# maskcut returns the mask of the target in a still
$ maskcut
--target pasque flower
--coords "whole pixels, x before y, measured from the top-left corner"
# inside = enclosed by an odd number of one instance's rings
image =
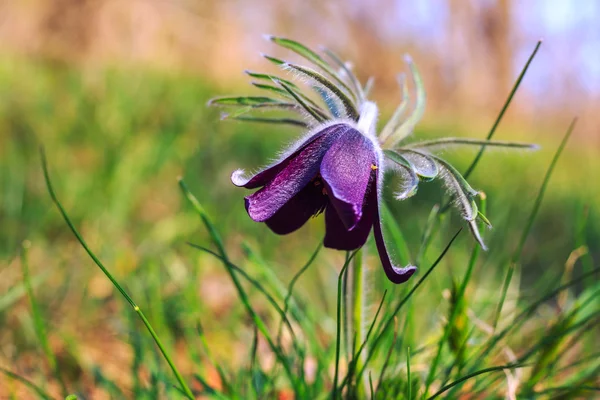
[[[419,182],[441,177],[478,242],[484,247],[475,220],[479,218],[488,223],[486,218],[478,212],[474,199],[477,194],[455,168],[430,152],[441,146],[460,145],[494,145],[514,147],[533,147],[525,144],[449,138],[398,146],[412,131],[424,112],[425,95],[419,74],[410,59],[405,59],[410,68],[416,97],[412,110],[408,113],[409,91],[402,74],[399,79],[404,99],[379,136],[375,129],[378,114],[377,105],[366,99],[371,83],[363,87],[350,69],[350,65],[341,61],[333,52],[324,49],[325,55],[330,61],[297,42],[282,38],[268,37],[271,41],[302,56],[315,65],[316,69],[288,63],[273,57],[265,57],[302,80],[318,95],[314,99],[293,82],[271,75],[246,71],[254,79],[253,85],[275,96],[224,97],[211,100],[211,105],[238,106],[237,110],[224,117],[247,121],[294,125],[304,128],[308,133],[282,153],[277,161],[247,178],[241,169],[232,173],[232,181],[237,186],[258,190],[245,198],[246,211],[254,221],[263,222],[275,233],[284,235],[299,229],[312,217],[325,212],[325,247],[341,250],[355,250],[364,245],[372,228],[380,259],[388,279],[395,283],[402,283],[409,279],[416,270],[415,266],[397,267],[390,259],[384,238],[380,210],[385,172],[390,171],[401,175],[402,184],[395,197],[402,200],[415,194]],[[251,113],[261,110],[290,111],[299,113],[302,119],[282,118],[264,114],[257,116]]]

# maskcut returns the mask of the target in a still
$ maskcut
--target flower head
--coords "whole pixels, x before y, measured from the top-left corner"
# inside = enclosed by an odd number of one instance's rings
[[[367,99],[370,83],[363,87],[350,69],[349,64],[342,62],[331,50],[323,50],[329,61],[301,44],[287,39],[268,37],[272,41],[302,56],[313,64],[316,69],[288,63],[272,57],[264,56],[269,60],[303,79],[317,96],[312,96],[290,81],[271,75],[247,71],[255,86],[268,92],[273,96],[224,97],[211,100],[212,105],[240,107],[226,117],[241,120],[292,125],[304,128],[309,132],[281,155],[277,161],[251,176],[245,176],[241,169],[232,173],[232,181],[237,186],[258,190],[245,198],[246,211],[254,221],[263,222],[275,233],[284,235],[297,230],[313,216],[325,212],[325,247],[341,250],[355,250],[364,245],[372,228],[382,265],[389,280],[395,283],[405,282],[416,270],[415,266],[397,267],[390,260],[383,235],[380,213],[381,195],[386,170],[402,176],[402,184],[396,195],[396,199],[402,200],[414,195],[420,181],[428,181],[441,176],[478,243],[484,247],[476,222],[478,218],[487,223],[487,219],[478,212],[474,199],[478,194],[453,166],[430,152],[437,147],[452,145],[497,145],[515,147],[532,147],[524,144],[449,138],[400,146],[401,142],[411,133],[423,114],[425,103],[425,92],[416,68],[410,59],[406,58],[415,88],[416,98],[412,110],[408,113],[409,93],[403,74],[399,79],[402,89],[403,101],[379,135],[375,128],[378,115],[377,105]],[[283,110],[298,113],[302,119],[256,116],[251,113],[259,110]]]

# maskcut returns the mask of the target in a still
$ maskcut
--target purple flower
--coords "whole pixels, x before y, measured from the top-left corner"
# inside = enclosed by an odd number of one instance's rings
[[[209,104],[225,107],[238,107],[233,113],[223,114],[225,118],[264,123],[292,125],[310,129],[308,134],[283,154],[278,161],[249,178],[245,178],[242,171],[233,172],[232,180],[237,186],[259,190],[246,197],[246,210],[253,221],[264,222],[274,233],[285,235],[298,229],[312,216],[325,212],[325,247],[342,250],[354,250],[364,246],[372,227],[379,255],[387,276],[393,283],[403,283],[417,270],[414,266],[399,268],[391,262],[383,236],[380,215],[381,195],[385,170],[395,173],[401,177],[400,189],[396,193],[396,199],[403,200],[416,193],[419,182],[441,178],[455,206],[467,222],[475,239],[484,248],[477,221],[492,226],[478,209],[475,200],[479,194],[451,164],[432,153],[435,149],[456,145],[483,146],[536,149],[530,144],[475,140],[463,138],[444,138],[404,144],[422,116],[425,108],[425,91],[419,73],[409,57],[405,58],[416,94],[413,108],[409,108],[409,90],[403,74],[399,80],[402,91],[402,102],[380,132],[376,132],[377,106],[367,99],[371,81],[363,86],[346,63],[326,48],[323,57],[300,43],[288,39],[269,36],[268,40],[303,57],[318,69],[292,64],[270,56],[266,59],[303,80],[314,92],[308,93],[294,83],[269,74],[245,71],[254,80],[253,85],[266,92],[268,96],[230,96],[213,99]],[[256,111],[291,111],[300,115],[301,119],[283,118],[267,114],[252,115]]]
[[[250,217],[257,222],[264,222],[274,232],[282,235],[290,233],[298,229],[313,216],[325,212],[325,230],[324,247],[341,250],[355,250],[364,245],[373,226],[377,248],[387,277],[394,283],[404,283],[416,271],[415,267],[400,268],[393,265],[389,258],[383,238],[379,212],[379,199],[383,173],[383,153],[375,140],[359,131],[356,124],[337,121],[322,126],[292,147],[275,163],[249,178],[243,178],[243,171],[236,171],[232,176],[233,184],[250,189],[261,188],[245,198],[246,209]]]

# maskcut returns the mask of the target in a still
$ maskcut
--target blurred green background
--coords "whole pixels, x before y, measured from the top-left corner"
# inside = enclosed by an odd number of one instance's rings
[[[101,366],[104,373],[127,388],[132,384],[122,370],[133,356],[128,335],[138,324],[126,319],[125,305],[73,238],[45,192],[38,147],[44,145],[58,195],[91,247],[145,308],[159,331],[169,332],[183,370],[193,370],[186,355],[186,324],[200,314],[216,356],[235,366],[249,333],[232,328],[244,314],[218,261],[188,247],[185,242],[207,243],[199,220],[179,194],[176,178],[182,175],[219,227],[232,254],[243,260],[245,245],[273,264],[275,273],[286,282],[302,266],[323,236],[322,217],[288,237],[280,238],[247,217],[243,205],[244,190],[232,187],[228,176],[236,168],[253,169],[267,162],[300,131],[220,120],[219,110],[206,108],[207,99],[222,94],[253,93],[241,72],[245,69],[275,71],[258,54],[288,55],[261,38],[260,33],[272,33],[300,40],[314,47],[325,44],[353,62],[360,78],[375,77],[374,98],[379,104],[384,122],[400,99],[394,76],[403,69],[402,53],[409,52],[419,67],[427,88],[428,105],[424,120],[414,134],[415,140],[443,136],[484,137],[539,36],[546,39],[495,138],[540,143],[543,149],[537,152],[488,151],[469,182],[488,195],[488,215],[495,228],[486,234],[490,249],[475,274],[484,289],[497,290],[504,272],[493,268],[502,264],[515,245],[552,156],[571,118],[579,116],[579,125],[557,167],[524,253],[520,286],[524,291],[534,287],[541,274],[559,274],[573,249],[586,245],[589,251],[575,266],[577,272],[600,258],[600,134],[599,3],[592,2],[531,1],[525,5],[509,0],[479,1],[362,1],[334,2],[300,1],[199,1],[34,0],[0,3],[0,364],[39,382],[49,373],[36,362],[40,355],[22,283],[20,256],[23,240],[31,241],[30,264],[34,287],[48,326],[51,345],[75,386],[94,394],[94,368]],[[416,254],[430,208],[441,200],[440,184],[421,184],[418,195],[402,203],[390,202],[412,252]],[[314,278],[327,305],[334,307],[336,273],[343,259],[342,254],[325,250],[300,286],[310,293]],[[452,256],[461,271],[473,243],[465,234]],[[464,170],[476,152],[454,151],[443,154]],[[0,376],[0,397],[14,389],[15,383]],[[443,296],[434,289],[429,303],[435,307]],[[455,215],[448,227],[450,234],[462,224]],[[190,292],[202,301],[190,307]],[[434,246],[442,246],[448,238],[442,236]],[[374,259],[374,272],[381,275]]]

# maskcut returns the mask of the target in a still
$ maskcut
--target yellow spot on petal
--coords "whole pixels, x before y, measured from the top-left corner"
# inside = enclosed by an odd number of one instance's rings
[[[372,170],[376,170],[379,168],[374,164],[372,164],[371,167]]]

